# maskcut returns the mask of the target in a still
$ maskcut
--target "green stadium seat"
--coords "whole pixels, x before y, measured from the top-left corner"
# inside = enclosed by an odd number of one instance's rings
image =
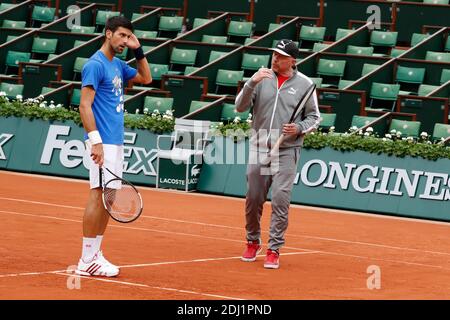
[[[271,56],[272,55],[266,55],[252,54],[244,53],[242,62],[241,67],[244,70],[257,70],[262,67],[268,67]]]
[[[224,56],[225,55],[229,53],[227,52],[225,52],[212,50],[210,53],[209,59],[208,62],[209,63]]]
[[[317,70],[317,75],[323,78],[326,77],[332,82],[326,81],[327,85],[326,86],[332,86],[337,87],[339,80],[343,77],[345,69],[346,64],[346,60],[338,60],[320,59],[318,63]],[[323,83],[322,86],[325,86]]]
[[[75,60],[73,70],[73,80],[75,81],[78,75],[81,75],[82,69],[84,65],[88,60],[88,58],[78,57]]]
[[[392,111],[394,110],[396,101],[400,90],[400,85],[396,84],[392,84],[380,83],[373,82],[371,87],[370,94],[370,104],[369,108],[374,108],[373,104],[375,100],[380,100],[386,102],[392,103],[392,106],[386,110]],[[384,106],[380,109],[385,109]],[[377,108],[379,107],[374,107]]]
[[[408,50],[404,49],[392,48],[390,55],[390,56],[394,58],[397,57],[407,51]]]
[[[365,55],[370,56],[373,54],[374,50],[374,48],[372,47],[366,47],[349,45],[348,44],[346,53],[348,54],[359,55]]]
[[[389,132],[393,130],[400,131],[402,137],[412,137],[416,138],[420,135],[419,134],[421,123],[417,121],[409,121],[396,119],[392,119],[391,123],[389,127]]]
[[[35,5],[33,9],[31,18],[32,22],[32,27],[34,27],[34,22],[49,23],[53,21],[55,14],[56,9],[55,8],[40,6]]]
[[[441,74],[440,83],[441,85],[449,81],[450,81],[450,69],[443,69]]]
[[[35,37],[33,41],[31,52],[33,53],[48,54],[55,53],[57,48],[58,40],[59,39],[51,39]]]
[[[71,98],[71,102],[70,102],[72,106],[78,106],[80,105],[81,95],[81,89],[75,88],[72,93]]]
[[[165,64],[159,64],[151,63],[150,66],[151,75],[153,80],[161,80],[162,76],[163,75],[168,73],[169,71],[169,66]]]
[[[150,51],[156,47],[152,46],[144,46],[146,45],[142,46],[142,48],[145,54],[146,53]]]
[[[132,16],[131,21],[134,21],[138,19],[143,16],[144,16],[144,14],[138,13],[132,13]]]
[[[439,140],[442,138],[446,139],[446,138],[450,136],[450,125],[448,124],[436,123],[432,134],[432,140],[434,141]]]
[[[79,40],[75,40],[74,42],[74,46],[72,47],[77,48],[85,44],[86,42],[87,44],[87,41]]]
[[[23,95],[23,93],[24,85],[20,84],[14,84],[2,82],[0,85],[0,91],[1,91],[6,93],[6,97],[11,100],[15,100],[17,95]]]
[[[325,130],[329,130],[331,127],[335,126],[336,118],[336,114],[334,113],[321,113],[320,117],[321,119],[321,121],[319,127]]]
[[[396,81],[399,82],[417,84],[422,84],[425,76],[425,68],[414,68],[410,67],[398,66],[396,76]]]
[[[377,119],[377,117],[371,116],[364,116],[354,115],[352,118],[351,127],[354,127],[361,128],[369,124],[375,120]],[[382,120],[372,125],[371,126],[373,130],[373,133],[379,135],[377,136],[382,136],[386,133],[387,127],[387,122]]]
[[[201,108],[210,103],[210,102],[201,101],[193,100],[192,100],[190,104],[189,112],[187,113],[191,113]]]
[[[398,32],[385,31],[381,31],[373,30],[371,33],[370,40],[370,44],[371,46],[380,47],[393,47],[395,46],[397,42]]]
[[[144,107],[145,109],[146,107],[151,114],[154,110],[158,110],[160,113],[164,113],[169,110],[172,110],[173,104],[173,100],[175,99],[168,97],[164,97],[146,96],[145,99],[144,103]]]
[[[19,36],[8,35],[6,41],[7,42],[11,41],[19,37]]]
[[[414,33],[412,34],[411,43],[411,47],[415,46],[416,45],[422,41],[428,38],[431,35],[418,33]]]
[[[95,26],[81,26],[75,25],[73,26],[72,27],[71,32],[74,33],[90,34],[94,34],[95,32]]]
[[[233,39],[242,39],[243,42],[246,38],[251,37],[252,34],[253,24],[252,22],[240,21],[233,21],[233,20],[229,23],[227,31],[228,41],[232,42]]]
[[[202,38],[201,42],[205,43],[216,44],[226,44],[227,42],[227,37],[225,36],[219,36],[207,35],[203,35]]]
[[[163,35],[166,34],[175,34],[175,35],[182,31],[183,23],[183,17],[179,16],[161,16],[159,21],[158,28],[158,37]]]
[[[323,81],[323,79],[319,77],[310,77],[310,78],[316,86],[317,88],[321,88]]]
[[[2,24],[2,28],[9,28],[18,29],[22,29],[26,27],[26,21],[22,21],[8,20],[4,19]]]
[[[250,109],[244,112],[237,112],[234,104],[224,103],[223,105],[221,114],[220,119],[222,121],[232,121],[237,117],[238,117],[243,121],[247,120],[249,116],[250,112]]]
[[[156,31],[138,30],[134,30],[134,34],[135,34],[137,38],[142,39],[152,39],[157,38],[158,34],[158,32]]]
[[[427,51],[426,54],[425,60],[439,62],[450,62],[450,53],[444,52]]]
[[[335,40],[337,41],[341,39],[354,32],[356,31],[352,29],[337,28],[336,33]]]
[[[323,50],[329,47],[330,45],[331,44],[319,43],[321,42],[317,42],[315,43],[314,44],[312,50],[314,52],[318,52]]]
[[[438,88],[440,87],[438,86],[431,85],[421,84],[418,89],[418,96],[425,96],[427,95]]]
[[[3,73],[7,74],[8,70],[8,67],[17,67],[19,66],[19,62],[29,62],[29,61],[31,57],[31,53],[29,52],[23,52],[10,50],[7,53],[5,64],[5,72]]]
[[[191,49],[181,49],[174,47],[171,54],[170,59],[170,70],[174,70],[174,66],[177,65],[187,66],[191,66],[195,65],[197,53],[197,50]],[[184,68],[183,71],[184,73]]]
[[[115,11],[103,10],[98,10],[96,16],[95,25],[98,26],[104,26],[106,25],[106,21],[111,17],[120,16],[120,12]]]
[[[49,54],[47,58],[47,60],[50,60],[58,56],[58,54]]]
[[[450,36],[447,36],[447,39],[445,45],[445,49],[443,49],[447,52],[449,52],[450,50]]]
[[[5,11],[5,10],[13,8],[15,5],[16,7],[16,4],[8,3],[0,3],[0,13],[1,11]]]
[[[201,26],[211,21],[211,19],[197,18],[195,18],[193,24],[193,28],[196,28]]]
[[[245,71],[239,70],[240,71],[219,69],[217,72],[216,81],[216,89],[215,93],[219,93],[220,86],[221,87],[230,87],[237,88],[238,84],[238,82],[243,80],[244,72]]]
[[[40,95],[44,95],[54,90],[55,90],[55,88],[45,87],[43,87],[41,91]]]
[[[303,25],[300,30],[299,40],[302,41],[323,42],[326,30],[326,27],[319,27]]]
[[[423,3],[430,4],[447,5],[449,4],[449,0],[423,0]]]
[[[184,75],[188,75],[198,70],[199,69],[201,68],[198,67],[186,66],[184,73]]]
[[[338,85],[338,89],[341,89],[342,90],[348,86],[352,85],[355,81],[350,80],[346,80],[340,79]]]
[[[270,23],[268,28],[268,32],[270,32],[276,29],[282,25],[283,24],[271,23]]]
[[[380,67],[380,65],[374,64],[364,63],[363,66],[361,74],[361,76],[365,76],[367,74],[371,72],[379,67]]]

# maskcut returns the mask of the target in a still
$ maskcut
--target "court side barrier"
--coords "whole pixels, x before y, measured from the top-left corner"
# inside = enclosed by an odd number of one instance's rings
[[[450,181],[449,177],[450,159],[441,159],[434,161],[410,157],[400,158],[391,156],[371,154],[364,151],[342,152],[327,148],[319,150],[302,149],[292,192],[292,203],[324,207],[446,221],[450,221],[448,202],[450,198]],[[43,120],[11,117],[7,118],[0,117],[0,170],[7,170],[87,179],[88,175],[86,164],[83,128],[72,121],[47,121]],[[198,192],[239,197],[244,197],[246,192],[246,166],[248,155],[248,139],[235,143],[231,138],[215,137],[205,150],[203,162],[196,188]],[[124,177],[134,183],[147,186],[156,186],[156,146],[157,134],[144,130],[126,129],[124,149]],[[162,145],[163,148],[170,148],[169,141]]]

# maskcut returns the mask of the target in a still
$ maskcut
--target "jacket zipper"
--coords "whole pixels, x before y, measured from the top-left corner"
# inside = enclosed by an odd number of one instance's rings
[[[273,109],[271,120],[270,124],[269,131],[266,141],[266,145],[268,148],[268,143],[271,135],[271,131],[273,123],[275,113],[277,108],[277,104],[280,90],[281,90],[285,83],[290,80],[290,78],[283,82],[279,89],[278,87],[278,78],[276,77],[275,76],[276,80],[277,93]]]

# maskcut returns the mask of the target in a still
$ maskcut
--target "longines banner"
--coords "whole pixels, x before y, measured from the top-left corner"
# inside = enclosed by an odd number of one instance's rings
[[[320,150],[302,150],[292,195],[293,203],[363,211],[450,221],[449,201],[450,197],[450,159],[441,159],[437,161],[429,161],[418,158],[400,158],[375,155],[363,152],[339,152],[328,148]],[[0,169],[82,178],[88,178],[82,128],[72,122],[51,122],[10,117],[0,119]],[[247,141],[236,143],[226,138],[217,138],[205,149],[205,160],[202,166],[197,186],[198,191],[242,197],[246,194],[246,181],[245,176],[248,147]],[[127,130],[125,136],[125,178],[137,184],[154,186],[156,182],[156,135],[144,130]],[[182,169],[182,177],[165,175],[160,182],[172,183],[177,188],[173,182],[185,179],[185,169]]]

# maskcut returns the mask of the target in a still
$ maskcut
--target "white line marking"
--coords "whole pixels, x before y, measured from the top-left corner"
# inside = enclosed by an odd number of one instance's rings
[[[298,235],[294,234],[286,233],[287,238],[288,237],[305,238],[319,240],[352,244],[370,246],[391,249],[400,250],[429,253],[429,254],[446,255],[450,256],[450,253],[419,249],[387,245],[374,243],[355,241],[331,238],[313,236],[305,235]],[[143,213],[140,218],[160,220],[163,221],[184,223],[212,227],[223,228],[237,230],[242,230],[242,228],[230,226],[215,224],[204,223],[200,222],[175,219],[144,215]],[[0,200],[14,201],[21,202],[30,203],[49,206],[81,210],[85,210],[83,207],[79,207],[62,205],[44,202],[26,200],[10,198],[0,197]],[[268,234],[268,231],[262,231],[262,233]],[[450,224],[445,224],[448,226]]]
[[[385,259],[354,255],[338,253],[334,252],[311,249],[292,247],[288,246],[284,246],[285,249],[298,250],[309,252],[343,256],[347,257],[363,259],[384,261],[393,263],[411,265],[434,268],[442,269],[446,270],[450,270],[450,268],[446,268],[442,266],[429,265],[411,262],[402,261]],[[175,235],[187,236],[210,239],[225,241],[230,242],[235,242],[242,243],[242,240],[236,240],[230,239],[205,236],[194,234],[183,233],[166,231],[151,229],[133,227],[129,227],[117,225],[110,225],[112,227],[137,230],[168,234]],[[77,220],[60,218],[56,217],[30,214],[20,213],[0,210],[0,213],[5,213],[14,215],[35,217],[39,218],[43,218],[59,220],[73,222],[81,223],[82,221]]]
[[[294,208],[305,209],[314,211],[318,211],[325,214],[335,213],[360,216],[371,218],[380,219],[399,220],[419,223],[443,225],[449,226],[449,222],[438,221],[409,217],[392,216],[374,213],[369,213],[324,207],[318,207],[296,204],[289,205]],[[139,186],[139,189],[148,190],[154,192],[158,192],[176,194],[187,196],[213,198],[241,202],[241,203],[245,202],[245,198],[241,198],[229,196],[211,194],[193,193],[186,194],[186,192],[177,190],[157,189],[153,187]],[[1,171],[0,174],[8,174],[29,177],[38,177],[44,179],[57,180],[81,183],[88,185],[88,180],[83,180],[71,178],[57,177],[31,173],[21,173],[9,171]],[[266,202],[270,204],[270,201]]]
[[[245,300],[245,299],[233,297],[218,295],[198,292],[187,290],[178,289],[165,287],[152,286],[144,284],[138,283],[129,282],[103,278],[91,277],[81,276],[75,275],[78,277],[89,280],[118,284],[131,286],[138,287],[142,287],[152,289],[168,291],[186,294],[203,296],[217,298],[221,299],[236,300]],[[54,274],[69,277],[74,277],[74,274],[60,273],[59,272]]]

